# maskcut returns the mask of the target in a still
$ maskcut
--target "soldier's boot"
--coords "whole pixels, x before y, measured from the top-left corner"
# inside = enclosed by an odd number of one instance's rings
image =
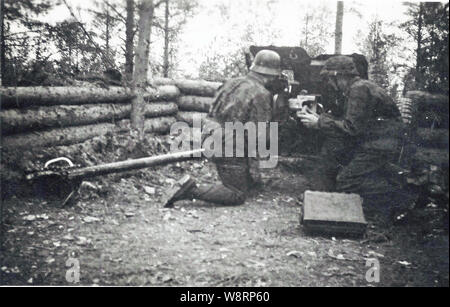
[[[172,207],[175,202],[181,200],[192,200],[193,198],[192,190],[196,187],[195,181],[188,175],[184,175],[180,180],[176,182],[174,186],[168,189],[164,193],[162,202],[164,207]]]

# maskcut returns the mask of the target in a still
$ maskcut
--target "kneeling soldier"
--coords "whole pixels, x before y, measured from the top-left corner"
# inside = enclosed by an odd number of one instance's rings
[[[254,123],[258,130],[258,123],[262,122],[267,124],[280,114],[275,114],[275,109],[280,110],[273,106],[273,93],[270,91],[278,80],[281,72],[280,65],[280,57],[276,52],[268,50],[260,50],[255,57],[249,72],[246,76],[231,79],[224,83],[216,94],[213,104],[206,120],[213,123],[222,129],[222,148],[225,148],[225,140],[234,137],[226,134],[225,123]],[[170,206],[176,201],[197,199],[223,205],[239,205],[245,202],[250,190],[260,185],[261,181],[258,169],[258,159],[249,156],[247,150],[244,150],[244,157],[236,157],[236,142],[233,142],[233,157],[213,157],[212,161],[215,163],[220,181],[213,184],[197,186],[192,178],[186,175],[172,188],[167,191],[163,201],[165,206]],[[247,134],[245,135],[244,144],[248,144]],[[266,136],[270,135],[268,131],[264,131]],[[261,131],[257,131],[258,136]]]

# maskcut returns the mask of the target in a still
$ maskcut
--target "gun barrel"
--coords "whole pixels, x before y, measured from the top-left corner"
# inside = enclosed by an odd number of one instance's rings
[[[180,161],[189,160],[195,158],[199,158],[204,149],[199,149],[195,150],[178,152],[155,156],[129,160],[81,168],[69,172],[68,177],[70,179],[84,178],[107,174],[111,173],[143,168],[163,164]]]
[[[194,150],[177,152],[149,157],[128,160],[104,164],[80,168],[66,170],[61,172],[61,175],[65,175],[68,180],[73,180],[91,177],[136,169],[144,168],[157,165],[193,159],[202,157],[202,153],[205,149],[196,149]],[[30,180],[51,175],[58,175],[58,171],[49,170],[45,170],[37,173],[27,175],[26,179]]]

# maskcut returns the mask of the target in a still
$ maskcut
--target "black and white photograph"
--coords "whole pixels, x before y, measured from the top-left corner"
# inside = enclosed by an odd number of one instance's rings
[[[0,287],[135,287],[164,288],[171,303],[276,303],[280,297],[277,291],[303,287],[449,287],[449,1],[325,0],[0,0]]]

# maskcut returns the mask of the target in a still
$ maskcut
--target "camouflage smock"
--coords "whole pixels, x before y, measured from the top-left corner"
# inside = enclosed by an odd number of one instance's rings
[[[351,142],[356,142],[359,144],[374,141],[381,138],[392,137],[398,137],[399,135],[397,128],[402,127],[401,115],[394,101],[388,96],[384,90],[374,83],[370,81],[355,77],[350,83],[347,90],[344,94],[345,98],[343,114],[339,119],[328,114],[324,114],[320,116],[318,125],[321,131],[326,135],[332,135],[345,137]]]
[[[227,133],[225,127],[225,123],[241,123],[244,125],[247,123],[253,123],[257,129],[259,122],[266,123],[267,129],[261,130],[256,129],[256,135],[258,139],[258,133],[264,133],[267,139],[269,136],[269,123],[272,118],[273,95],[264,87],[263,80],[256,74],[250,73],[246,76],[231,79],[225,82],[217,91],[208,116],[205,120],[203,131],[210,122],[212,127],[218,124],[222,129],[222,156],[218,158],[214,156],[212,160],[219,168],[224,167],[228,169],[239,169],[244,170],[247,175],[242,177],[247,177],[247,182],[258,182],[260,178],[258,158],[248,154],[248,145],[247,132],[244,136],[244,148],[239,148],[240,151],[244,153],[243,157],[236,156],[236,143],[229,143],[235,139],[236,133]],[[233,157],[225,157],[225,147],[226,143],[234,144],[233,150]],[[232,176],[236,181],[236,176]]]
[[[253,123],[256,128],[256,137],[260,133],[266,133],[266,139],[269,135],[269,123],[272,118],[272,113],[273,95],[264,87],[263,82],[257,74],[249,74],[249,75],[228,80],[218,91],[210,110],[208,117],[219,123],[222,128],[222,149],[224,154],[226,141],[234,140],[236,133],[225,130],[225,123],[241,123],[244,125],[247,123]],[[244,159],[240,157],[236,157],[236,143],[234,143],[233,154],[233,158],[225,158],[231,163]],[[244,152],[244,157],[248,157],[247,147],[248,141],[246,132],[244,143],[244,148],[238,148]],[[258,131],[258,123],[265,123],[267,128],[262,131]]]
[[[347,90],[344,94],[343,116],[335,117],[329,114],[320,115],[318,125],[325,138],[321,154],[325,171],[325,186],[337,191],[357,193],[363,196],[378,193],[385,193],[391,191],[398,190],[400,187],[392,182],[386,170],[389,163],[395,163],[398,158],[405,131],[400,113],[394,101],[388,96],[384,90],[372,82],[355,77],[349,85]]]

